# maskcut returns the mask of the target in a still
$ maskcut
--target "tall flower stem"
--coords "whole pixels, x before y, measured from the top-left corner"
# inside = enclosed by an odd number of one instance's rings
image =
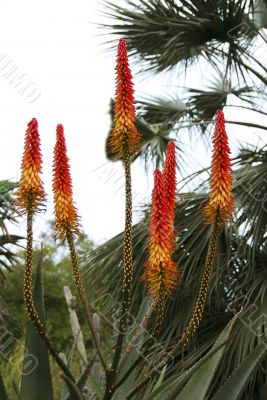
[[[194,335],[199,327],[203,314],[207,298],[211,280],[213,269],[217,246],[219,234],[221,228],[217,217],[213,226],[213,229],[208,248],[208,252],[204,268],[201,279],[200,286],[197,298],[194,307],[192,315],[182,336],[182,337],[175,347],[176,350],[180,346],[185,344],[189,341],[190,337]]]
[[[131,294],[133,274],[132,236],[132,194],[131,171],[131,163],[129,151],[126,149],[124,153],[124,160],[123,160],[125,176],[125,224],[123,254],[123,278],[122,301],[120,313],[120,317],[118,329],[119,331],[116,342],[113,360],[112,363],[111,368],[108,369],[106,390],[104,400],[107,400],[111,398],[115,388],[113,386],[121,356],[123,345],[125,335],[127,331],[127,314],[131,301]]]
[[[73,269],[75,284],[81,301],[84,307],[85,311],[86,318],[91,332],[93,341],[97,352],[101,362],[103,368],[106,372],[106,366],[105,361],[100,348],[99,342],[97,338],[92,318],[92,314],[90,310],[90,306],[88,301],[84,287],[82,283],[80,274],[79,265],[74,243],[73,235],[69,230],[66,234],[66,238],[68,243],[71,259]]]
[[[209,244],[207,257],[203,272],[201,279],[200,286],[196,302],[194,307],[192,316],[181,338],[176,347],[184,345],[197,330],[200,324],[210,285],[220,229],[226,221],[230,219],[233,208],[232,181],[231,171],[230,150],[228,143],[228,137],[225,128],[225,122],[224,115],[222,110],[216,110],[216,120],[215,131],[213,137],[213,153],[211,167],[211,178],[210,182],[211,192],[207,201],[203,209],[203,213],[208,224],[213,224],[213,229]]]
[[[133,266],[132,243],[132,193],[131,170],[131,165],[130,154],[126,149],[124,157],[125,184],[125,225],[124,240],[123,261],[124,265],[123,280],[123,302],[122,306],[123,310],[123,314],[128,311],[129,307],[131,303],[131,292],[133,276]]]
[[[166,298],[164,291],[159,298],[156,304],[156,308],[157,314],[155,322],[153,328],[152,334],[153,338],[155,338],[159,335],[163,322],[164,318],[164,314]]]
[[[106,388],[104,400],[110,399],[114,391],[114,384],[121,356],[124,338],[127,330],[127,315],[131,302],[131,295],[133,272],[132,239],[132,198],[131,175],[131,157],[140,150],[141,136],[138,132],[135,123],[135,115],[134,94],[132,78],[132,74],[129,65],[125,39],[121,38],[118,43],[118,47],[116,67],[116,92],[114,112],[114,127],[109,138],[108,144],[111,152],[117,159],[123,161],[125,176],[125,222],[123,264],[123,278],[122,301],[120,312],[120,318],[118,326],[119,331],[116,342],[112,363],[106,374]]]
[[[46,345],[49,351],[59,366],[67,377],[73,382],[76,382],[73,376],[65,364],[60,357],[46,333],[44,324],[41,321],[37,312],[34,302],[32,292],[32,268],[33,246],[33,233],[32,229],[33,221],[33,213],[31,205],[31,201],[29,201],[29,206],[27,212],[27,235],[26,258],[26,262],[24,276],[24,299],[27,312],[29,317],[35,326],[38,332],[42,338]]]
[[[72,181],[70,171],[69,159],[67,155],[67,149],[64,132],[64,128],[62,124],[58,124],[56,130],[56,142],[54,150],[53,175],[53,190],[54,194],[55,222],[54,227],[56,234],[56,238],[62,242],[67,241],[69,247],[75,283],[79,296],[84,308],[87,321],[91,332],[92,338],[104,370],[106,371],[106,366],[95,330],[92,318],[91,308],[81,279],[79,265],[74,243],[74,237],[80,233],[79,216],[73,200],[72,189]]]

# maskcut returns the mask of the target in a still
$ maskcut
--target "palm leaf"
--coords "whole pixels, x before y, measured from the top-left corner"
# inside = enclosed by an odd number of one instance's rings
[[[244,391],[244,389],[252,375],[254,370],[258,367],[267,353],[267,344],[265,340],[264,342],[260,344],[250,353],[246,359],[236,370],[213,398],[215,400],[223,400],[226,398],[229,400],[238,400]]]
[[[191,115],[194,115],[194,119],[196,119],[196,115],[200,120],[210,120],[214,118],[217,109],[222,109],[228,104],[228,95],[233,95],[237,98],[242,101],[242,107],[246,109],[246,102],[257,110],[257,101],[259,97],[259,94],[253,86],[241,85],[235,85],[223,74],[219,72],[210,79],[205,86],[205,89],[185,88],[189,97],[188,101],[188,105],[191,111]]]
[[[171,130],[176,123],[186,115],[190,111],[186,104],[180,98],[176,97],[154,97],[150,96],[150,97],[145,98],[138,101],[138,105],[137,107],[139,116],[144,118],[144,120],[150,124],[157,124],[162,125],[166,127],[166,129]]]
[[[149,65],[149,68],[157,72],[174,68],[181,62],[186,66],[204,56],[208,61],[215,63],[222,58],[226,58],[228,63],[235,67],[244,49],[251,45],[253,38],[256,34],[254,25],[250,19],[247,8],[248,1],[244,0],[209,1],[189,0],[184,0],[179,3],[172,0],[153,0],[149,2],[142,0],[137,3],[130,0],[125,0],[125,7],[111,2],[105,2],[108,10],[105,14],[115,21],[106,26],[111,33],[126,37],[130,52],[134,55],[138,55],[138,59]]]
[[[250,245],[245,247],[249,262],[249,266],[253,268],[255,260],[255,252],[264,250],[266,247],[267,212],[266,189],[267,191],[267,150],[266,146],[259,148],[252,147],[242,149],[239,156],[236,161],[238,168],[235,174],[235,190],[236,204],[239,210],[238,219],[238,225],[242,230],[242,234],[245,242]]]

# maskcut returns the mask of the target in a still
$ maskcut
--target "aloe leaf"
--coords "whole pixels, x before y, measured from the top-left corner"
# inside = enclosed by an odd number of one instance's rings
[[[96,357],[93,357],[88,364],[82,373],[77,382],[77,387],[81,390],[82,390],[87,382],[89,375],[94,364],[95,358]]]
[[[142,322],[147,312],[149,306],[151,302],[151,298],[147,296],[143,301],[140,307],[139,313],[135,319],[130,331],[127,335],[126,349],[130,344],[131,350],[129,353],[125,353],[119,366],[117,381],[119,381],[127,372],[139,357],[142,352],[142,347],[147,337],[146,331],[142,332],[135,341],[135,336],[136,332],[140,329],[140,325]],[[113,396],[113,400],[123,400],[132,389],[135,380],[137,369],[135,368],[128,377],[123,383],[116,391]]]
[[[12,382],[12,386],[17,397],[17,400],[23,400],[23,398],[21,394],[19,393],[19,389],[17,385],[13,380]]]
[[[225,328],[209,352],[199,361],[189,369],[177,377],[173,377],[168,379],[164,382],[147,397],[146,400],[161,400],[164,393],[164,400],[173,399],[176,394],[181,390],[182,391],[188,386],[186,385],[191,379],[195,382],[194,374],[197,374],[199,370],[205,370],[207,367],[207,363],[211,360],[213,360],[212,364],[212,368],[216,371],[218,364],[218,359],[213,358],[217,355],[218,351],[221,357],[221,349],[224,350],[225,346],[230,334],[233,325],[238,315],[233,318]],[[186,400],[190,399],[191,400],[195,399],[195,398],[199,400],[203,398],[199,396],[193,397],[189,394]],[[209,386],[208,378],[206,375],[206,386]],[[194,388],[192,383],[192,396],[195,396],[194,392]],[[180,400],[185,397],[176,396],[175,398]],[[211,374],[213,370],[209,370],[209,374]],[[182,393],[184,392],[180,392],[180,395],[183,396]]]
[[[73,383],[68,377],[63,374],[61,374],[62,379],[63,379],[66,384],[68,388],[71,400],[84,400],[84,399],[81,394],[77,388],[77,386],[73,384]]]
[[[94,376],[94,375],[91,374],[89,378],[92,388],[96,395],[98,400],[102,400],[104,396],[104,394],[103,390],[101,386]]]
[[[4,384],[1,374],[0,375],[0,399],[3,400],[8,400],[8,398]]]
[[[138,314],[135,319],[132,327],[130,331],[127,335],[127,341],[126,346],[127,348],[129,343],[132,347],[132,351],[128,353],[124,353],[123,357],[120,364],[118,374],[118,380],[126,373],[129,368],[136,360],[140,354],[138,349],[142,348],[143,343],[146,336],[145,332],[140,335],[137,340],[137,344],[134,340],[135,333],[138,331],[147,311],[149,306],[151,302],[151,299],[148,295],[142,302]]]
[[[154,379],[154,381],[147,387],[145,392],[144,395],[144,400],[145,400],[149,397],[147,396],[151,396],[151,392],[152,393],[160,387],[163,382],[165,375],[167,367],[166,365],[165,365],[162,370],[158,379]]]
[[[21,392],[22,397],[28,400],[53,400],[53,392],[49,361],[48,351],[42,339],[36,331],[31,321],[28,321],[27,333],[26,334],[24,359],[22,371]],[[36,309],[42,322],[44,323],[45,319],[44,303],[43,298],[42,275],[42,253],[36,270],[35,283],[33,294]]]
[[[75,350],[77,346],[78,334],[74,339],[74,340],[69,352],[67,361],[66,363],[69,369],[71,367],[73,359],[75,352]],[[69,391],[67,386],[65,382],[64,380],[64,382],[61,391],[61,395],[60,399],[63,400],[67,397],[68,399],[69,395]]]
[[[89,375],[94,364],[95,358],[93,357],[88,364],[77,381],[77,383],[76,384],[79,389],[80,390],[82,391],[84,387],[87,382]],[[65,400],[71,400],[68,394],[64,399]]]
[[[239,399],[243,392],[251,376],[255,371],[266,355],[267,353],[267,341],[265,341],[253,349],[246,358],[233,373],[214,396],[213,400],[235,400]]]
[[[177,400],[186,400],[190,398],[190,400],[204,400],[205,398],[213,378],[216,372],[220,362],[225,349],[225,344],[218,351],[196,370],[185,386],[181,392],[177,397]],[[216,341],[211,350],[212,351],[225,342],[228,338],[232,328],[235,319],[228,324],[219,337]]]
[[[152,394],[159,386],[160,388],[160,386],[163,382],[166,370],[167,367],[165,366],[162,370],[159,378],[154,387],[152,391]]]

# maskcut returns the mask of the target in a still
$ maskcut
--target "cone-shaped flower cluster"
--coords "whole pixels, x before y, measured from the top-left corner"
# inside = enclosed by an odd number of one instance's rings
[[[40,148],[40,139],[38,129],[38,121],[34,118],[28,123],[28,127],[26,133],[24,145],[24,151],[21,168],[21,177],[16,195],[17,199],[17,204],[22,212],[29,211],[33,213],[39,211],[44,201],[45,194],[40,176],[41,173],[42,159]]]
[[[56,130],[56,142],[54,150],[53,173],[53,190],[54,196],[55,218],[55,227],[56,237],[61,240],[64,241],[69,233],[76,234],[80,233],[77,211],[73,201],[72,192],[72,182],[70,173],[69,158],[68,160],[63,126],[59,124]]]
[[[172,232],[173,246],[173,251],[175,248],[175,238],[176,234],[174,226],[175,215],[176,195],[176,164],[175,149],[175,145],[173,141],[168,142],[167,150],[166,159],[163,171],[163,177],[165,185],[166,193],[166,198],[169,215],[169,218]]]
[[[178,277],[178,270],[172,258],[173,246],[173,228],[170,222],[170,212],[166,195],[166,190],[162,174],[157,168],[154,173],[154,187],[152,195],[151,220],[150,225],[150,237],[148,249],[149,251],[149,258],[145,266],[144,280],[145,280],[149,290],[155,299],[161,297],[162,293],[170,295]]]
[[[208,223],[213,223],[217,220],[218,223],[222,224],[230,218],[233,207],[232,182],[231,171],[230,156],[229,158],[230,150],[228,144],[228,138],[225,129],[225,124],[224,115],[222,110],[217,110],[216,115],[216,125],[213,140],[213,154],[211,172],[211,193],[203,211]]]
[[[125,39],[120,39],[118,47],[117,62],[116,69],[117,73],[116,84],[115,112],[114,121],[114,128],[110,137],[110,145],[111,151],[118,159],[122,159],[126,151],[131,155],[138,151],[140,147],[141,136],[138,132],[135,126],[135,112],[132,77],[131,71],[129,67],[126,45]]]

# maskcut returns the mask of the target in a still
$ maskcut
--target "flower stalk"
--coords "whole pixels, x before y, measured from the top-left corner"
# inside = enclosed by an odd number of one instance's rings
[[[132,235],[132,191],[131,168],[131,159],[134,154],[140,150],[141,136],[138,132],[135,125],[135,115],[134,94],[131,70],[129,66],[126,44],[126,42],[122,37],[119,41],[116,66],[116,89],[114,121],[114,128],[111,133],[109,140],[109,146],[112,154],[119,160],[123,162],[125,178],[125,223],[123,253],[123,276],[122,299],[120,314],[121,315],[118,328],[119,332],[116,342],[112,363],[107,372],[107,383],[104,400],[110,399],[114,391],[114,383],[118,366],[120,361],[124,339],[128,325],[126,316],[131,303],[131,294],[133,275]]]
[[[33,218],[36,213],[40,212],[44,204],[45,194],[40,176],[41,172],[42,158],[40,148],[40,140],[37,121],[34,117],[28,124],[25,137],[24,150],[21,169],[21,177],[16,195],[16,200],[20,214],[26,214],[27,224],[27,234],[26,257],[24,276],[24,284],[23,291],[26,310],[28,315],[47,347],[49,351],[66,376],[74,383],[75,379],[65,364],[61,359],[47,335],[44,324],[41,321],[35,306],[32,291],[33,285],[32,281],[33,243]]]
[[[75,283],[80,299],[84,307],[87,321],[92,335],[93,341],[97,351],[104,370],[106,370],[106,365],[95,332],[92,317],[91,308],[86,295],[86,292],[81,279],[79,264],[74,242],[74,237],[80,233],[80,227],[78,213],[73,201],[72,188],[72,182],[70,170],[69,160],[67,156],[67,149],[65,139],[63,126],[59,124],[56,130],[56,142],[54,152],[53,175],[53,191],[54,195],[55,221],[54,227],[57,239],[61,240],[62,242],[67,241],[70,253]]]
[[[232,182],[230,156],[230,151],[227,134],[225,130],[225,124],[224,115],[222,110],[216,111],[216,123],[213,141],[213,153],[211,169],[211,182],[210,180],[211,192],[203,210],[203,214],[208,224],[213,224],[213,228],[209,243],[207,257],[202,275],[199,289],[192,315],[183,334],[181,339],[178,344],[183,345],[189,341],[190,337],[194,335],[199,327],[202,318],[211,281],[219,234],[226,221],[230,220],[233,207]]]

